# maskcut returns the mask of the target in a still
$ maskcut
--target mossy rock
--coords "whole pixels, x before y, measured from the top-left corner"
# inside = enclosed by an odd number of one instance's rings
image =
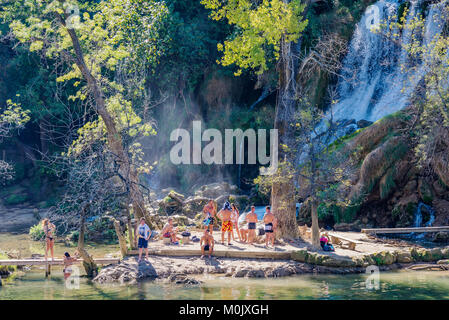
[[[430,250],[431,259],[433,259],[430,261],[437,261],[444,258],[444,256],[441,249],[437,248],[435,248]]]
[[[308,254],[309,255],[307,250],[300,250],[296,251],[293,251],[291,254],[291,259],[300,262],[307,262],[308,258]]]
[[[443,254],[441,250],[441,249],[436,248],[432,249],[418,249],[414,248],[411,250],[411,254],[415,260],[416,261],[430,262],[439,260],[443,258]]]
[[[365,257],[353,257],[352,259],[354,262],[357,268],[358,267],[367,267],[369,265],[365,259],[363,258]]]
[[[410,251],[406,251],[404,252],[397,252],[397,262],[400,263],[410,263],[414,260]]]
[[[445,248],[441,250],[442,255],[444,259],[449,259],[449,248]]]
[[[397,261],[397,257],[395,253],[396,252],[381,251],[383,252],[375,253],[372,256],[372,257],[376,264],[377,265],[381,266],[382,265],[390,265],[396,262]]]
[[[376,264],[375,260],[374,260],[372,255],[368,254],[370,255],[364,255],[363,258],[362,258],[365,263],[369,265],[373,265]]]
[[[327,259],[323,260],[322,263],[323,266],[334,267],[346,268],[351,267],[355,267],[357,266],[357,262],[351,259],[341,259],[343,258],[338,259],[333,257],[327,257]]]

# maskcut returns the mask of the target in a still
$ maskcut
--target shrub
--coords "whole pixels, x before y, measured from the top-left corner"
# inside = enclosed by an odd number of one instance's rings
[[[42,223],[38,223],[30,228],[29,233],[30,236],[32,240],[37,241],[38,241],[42,240],[45,236]]]
[[[14,205],[22,203],[28,200],[28,196],[25,194],[12,194],[6,198],[5,203],[8,205]]]

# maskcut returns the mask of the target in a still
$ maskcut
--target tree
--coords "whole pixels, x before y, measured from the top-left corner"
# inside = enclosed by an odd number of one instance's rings
[[[404,85],[412,85],[416,87],[412,101],[412,106],[410,110],[412,117],[408,127],[404,131],[405,138],[414,142],[417,164],[420,169],[426,168],[434,171],[445,185],[449,185],[449,159],[448,155],[449,145],[449,40],[447,25],[449,18],[449,9],[444,1],[429,5],[435,10],[428,9],[427,17],[420,15],[406,23],[407,7],[398,21],[389,26],[383,23],[377,31],[398,45],[407,53],[407,57],[402,66],[403,72],[408,75],[408,81]],[[404,44],[400,40],[400,35],[405,32],[411,34],[410,42]]]
[[[141,123],[142,119],[135,113],[125,97],[129,92],[134,93],[136,87],[141,89],[141,83],[137,82],[137,86],[128,88],[114,80],[114,72],[125,64],[132,62],[138,67],[150,63],[156,63],[157,56],[156,33],[167,11],[163,3],[155,1],[145,1],[141,0],[129,1],[122,0],[85,2],[56,0],[50,1],[15,1],[1,0],[2,10],[0,17],[9,24],[12,32],[19,41],[28,45],[29,51],[39,51],[48,56],[64,62],[70,67],[63,75],[59,76],[58,81],[71,81],[73,85],[79,89],[72,98],[87,101],[90,108],[100,117],[97,121],[89,122],[86,128],[105,135],[107,144],[120,168],[119,173],[129,183],[129,195],[136,217],[144,217],[151,226],[151,219],[145,209],[144,200],[140,187],[138,169],[132,161],[131,150],[125,147],[120,126],[130,122],[139,127],[134,129],[146,135],[155,134],[154,130],[149,123]]]
[[[0,112],[0,142],[1,144],[4,138],[11,137],[13,131],[23,129],[24,126],[30,119],[28,110],[23,110],[20,105],[21,104],[13,103],[10,99],[6,103],[6,108]],[[0,160],[0,184],[3,184],[7,181],[13,179],[14,175],[14,170],[12,166],[7,162],[3,160]]]
[[[278,78],[278,99],[274,127],[279,130],[280,145],[286,147],[292,144],[293,134],[290,124],[293,118],[296,101],[296,77],[300,48],[300,35],[307,25],[308,21],[303,19],[303,12],[306,7],[300,0],[265,0],[261,1],[239,0],[218,1],[208,0],[201,0],[205,7],[212,10],[211,17],[216,20],[227,19],[229,24],[234,25],[236,30],[233,37],[218,46],[218,50],[225,52],[220,62],[224,66],[235,64],[239,67],[235,75],[240,75],[243,69],[249,69],[260,75],[269,69],[269,63],[277,62]],[[297,234],[293,176],[286,172],[291,165],[284,152],[280,152],[282,162],[287,162],[274,174],[278,177],[273,179],[271,208],[279,221],[278,236],[285,237],[295,237]],[[285,181],[286,176],[291,178]]]

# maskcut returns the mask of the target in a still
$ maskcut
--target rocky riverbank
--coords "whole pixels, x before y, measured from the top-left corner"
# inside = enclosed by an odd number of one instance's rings
[[[232,278],[239,278],[243,277],[252,278],[268,278],[283,277],[304,274],[344,274],[365,273],[365,267],[332,267],[316,265],[290,260],[246,259],[220,258],[200,259],[201,258],[151,256],[148,261],[137,263],[136,257],[130,257],[115,265],[110,265],[102,268],[100,272],[94,281],[100,283],[125,283],[132,284],[142,280],[151,279],[161,279],[177,283],[190,284],[197,284],[198,281],[188,276],[209,274],[222,275]],[[394,264],[380,267],[381,271],[395,270],[406,266],[401,264]]]

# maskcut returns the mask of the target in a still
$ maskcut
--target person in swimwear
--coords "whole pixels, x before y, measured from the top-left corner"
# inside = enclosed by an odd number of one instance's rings
[[[43,230],[45,235],[46,247],[45,255],[45,259],[46,261],[48,256],[48,252],[50,249],[52,260],[53,262],[54,260],[54,236],[53,234],[55,230],[55,225],[50,222],[48,218],[45,218],[42,223],[43,223]]]
[[[251,206],[251,212],[248,213],[246,217],[246,221],[248,222],[248,243],[252,245],[256,237],[256,232],[255,234],[256,226],[258,219],[257,215],[255,212],[255,206]]]
[[[242,227],[239,229],[240,233],[240,238],[243,243],[247,242],[248,240],[248,235],[249,231],[247,227]]]
[[[232,209],[230,203],[226,200],[223,207],[217,215],[222,221],[222,229],[221,227],[222,235],[222,244],[224,244],[224,236],[227,231],[228,237],[228,245],[231,245],[230,240],[231,242],[231,234],[233,231],[231,217],[232,213]]]
[[[64,279],[67,280],[68,276],[69,278],[72,272],[71,266],[75,261],[76,263],[78,256],[79,258],[78,252],[75,252],[75,257],[71,257],[69,253],[65,251],[63,259],[64,269],[63,268]]]
[[[173,227],[173,218],[169,218],[168,221],[168,223],[166,223],[162,230],[163,237],[168,238],[170,238],[172,243],[177,244],[178,242],[177,233],[176,228]]]
[[[266,212],[263,218],[263,221],[265,225],[265,245],[268,249],[270,240],[271,240],[273,248],[274,246],[274,232],[277,221],[274,215],[271,211],[269,206],[266,207]]]
[[[232,211],[231,220],[233,228],[235,228],[236,231],[239,239],[239,241],[241,241],[241,237],[238,224],[239,214],[240,216],[239,211],[234,203],[231,204]],[[232,237],[233,241],[235,241],[234,232],[232,232]]]
[[[201,252],[202,254],[201,259],[203,259],[206,251],[208,252],[210,258],[213,252],[214,246],[214,239],[212,235],[210,234],[209,229],[205,229],[204,231],[204,235],[202,237],[200,241]]]
[[[203,224],[207,230],[208,227],[210,234],[214,233],[213,232],[213,228],[215,220],[216,210],[214,202],[214,200],[210,200],[206,206],[204,206],[203,211],[205,219],[204,218]]]

